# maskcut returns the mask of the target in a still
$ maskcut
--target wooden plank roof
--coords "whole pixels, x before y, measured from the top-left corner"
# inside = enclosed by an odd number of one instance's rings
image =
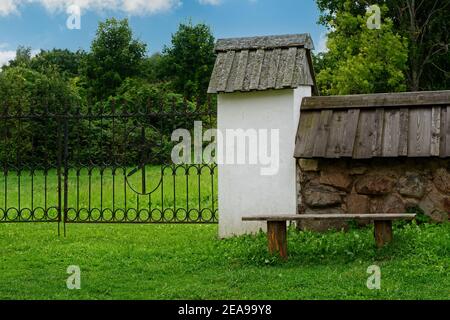
[[[224,93],[258,91],[275,89],[296,88],[302,85],[314,86],[315,82],[310,50],[313,50],[313,43],[309,34],[301,34],[297,35],[273,36],[244,38],[224,39],[218,40],[216,47],[217,58],[211,78],[208,93]]]
[[[268,36],[252,37],[238,38],[218,39],[215,49],[218,52],[234,50],[266,49],[285,48],[293,47],[306,48],[310,50],[314,50],[313,42],[309,34],[296,34],[292,35],[284,35]]]
[[[422,92],[323,97],[309,97],[303,99],[295,152],[295,158],[344,158],[365,159],[381,157],[450,157],[450,91],[438,91],[434,92]]]

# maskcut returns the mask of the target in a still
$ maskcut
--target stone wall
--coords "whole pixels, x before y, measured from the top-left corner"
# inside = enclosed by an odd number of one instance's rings
[[[393,159],[372,159],[363,161],[347,159],[298,160],[299,213],[405,213],[408,208],[419,207],[435,221],[442,222],[448,219],[450,208],[450,160],[434,159],[429,158],[419,159],[406,158],[404,159],[397,158]],[[345,227],[344,223],[320,221],[303,223],[302,228],[321,230]]]

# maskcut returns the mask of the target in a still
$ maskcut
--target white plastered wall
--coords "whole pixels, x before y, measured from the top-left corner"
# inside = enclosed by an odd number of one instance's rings
[[[219,237],[227,237],[258,232],[261,228],[265,232],[265,223],[251,222],[243,222],[241,217],[256,215],[274,215],[297,214],[297,203],[296,162],[294,158],[295,139],[300,115],[301,99],[306,96],[311,96],[311,86],[303,86],[296,89],[291,89],[244,93],[218,94],[218,129],[225,135],[227,129],[257,129],[279,129],[279,170],[276,175],[268,176],[261,175],[261,165],[239,164],[219,164]],[[226,142],[218,147],[219,154],[225,154]]]

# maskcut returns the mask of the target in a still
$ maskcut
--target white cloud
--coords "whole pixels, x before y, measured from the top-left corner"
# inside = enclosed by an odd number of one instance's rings
[[[223,2],[223,0],[197,0],[200,4],[205,5],[215,5],[213,6],[221,5]],[[256,3],[259,1],[257,0],[247,0],[251,3]]]
[[[80,7],[82,11],[92,10],[99,11],[121,11],[128,14],[138,15],[153,14],[168,11],[181,5],[181,0],[0,0],[0,16],[4,16],[20,12],[20,8],[25,5],[34,3],[43,6],[48,12],[65,12],[67,8],[72,5],[76,5]],[[219,1],[217,0],[206,0],[209,1]]]
[[[203,5],[220,5],[222,1],[220,0],[198,0],[199,3]]]
[[[0,67],[8,64],[10,60],[14,60],[16,56],[16,51],[14,50],[7,50],[1,51],[0,49]],[[33,57],[37,55],[42,50],[32,50],[31,52],[31,56]]]
[[[8,15],[12,13],[16,13],[17,11],[17,4],[21,1],[13,0],[1,0],[0,3],[0,16],[4,16]]]
[[[9,61],[14,59],[17,52],[8,50],[6,51],[0,51],[0,67],[4,65],[8,64]]]
[[[159,12],[168,11],[181,5],[181,1],[179,0],[123,0],[122,10],[128,13],[137,14],[141,13],[143,11],[147,13],[155,13]]]

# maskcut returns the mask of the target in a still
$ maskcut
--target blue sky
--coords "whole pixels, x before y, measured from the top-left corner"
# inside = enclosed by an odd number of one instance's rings
[[[323,49],[325,29],[317,24],[319,13],[314,0],[0,0],[0,64],[4,63],[14,56],[15,49],[19,45],[29,46],[36,52],[40,49],[65,48],[75,50],[80,48],[88,50],[95,33],[98,22],[109,17],[128,18],[136,36],[148,44],[149,54],[160,51],[164,45],[170,43],[171,34],[175,32],[179,23],[190,19],[194,22],[204,22],[210,25],[216,38],[311,32],[317,50]],[[68,18],[67,9],[70,4],[77,4],[81,9],[81,30],[70,30],[65,26]]]

